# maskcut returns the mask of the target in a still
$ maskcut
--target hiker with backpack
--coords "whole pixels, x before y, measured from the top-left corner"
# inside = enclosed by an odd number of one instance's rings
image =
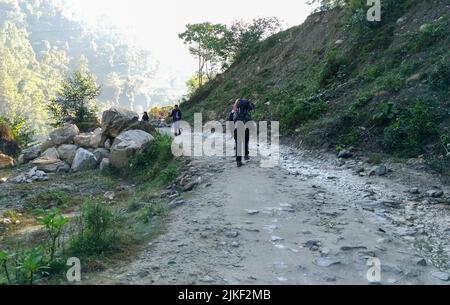
[[[145,122],[149,122],[150,120],[150,118],[147,112],[144,112],[143,116],[142,117],[142,121]]]
[[[172,117],[173,123],[174,132],[175,136],[181,135],[181,130],[179,126],[179,122],[181,121],[182,117],[182,113],[178,105],[175,105],[175,107],[172,111],[170,115]]]
[[[243,130],[237,130],[239,129],[237,125],[238,122],[242,122],[244,125],[251,121],[251,113],[255,108],[254,104],[248,100],[244,99],[238,99],[235,103],[233,110],[233,119],[235,124],[234,135],[235,142],[236,148],[236,156],[237,166],[240,167],[243,165],[242,160],[242,151],[244,147],[245,152],[244,158],[246,161],[250,160],[249,144],[250,138],[250,130],[245,126],[245,132]],[[244,135],[241,133],[246,133]]]

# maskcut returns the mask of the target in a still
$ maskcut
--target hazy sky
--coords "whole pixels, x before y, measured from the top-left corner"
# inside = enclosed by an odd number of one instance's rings
[[[166,0],[157,1],[153,0],[71,0],[74,8],[85,20],[92,21],[105,15],[110,21],[133,34],[136,38],[140,45],[150,50],[161,63],[161,69],[174,73],[179,72],[183,75],[190,75],[194,73],[196,64],[194,59],[190,55],[187,48],[178,37],[179,33],[183,32],[187,23],[195,23],[207,21],[229,24],[236,19],[243,19],[248,21],[258,17],[277,17],[290,26],[301,24],[314,8],[307,5],[305,0],[278,0],[274,1],[266,0]]]

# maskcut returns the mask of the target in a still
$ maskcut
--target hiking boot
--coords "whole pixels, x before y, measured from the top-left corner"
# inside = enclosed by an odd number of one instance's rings
[[[250,156],[245,156],[244,159],[245,161],[249,161],[250,160]]]
[[[243,163],[241,162],[237,162],[237,166],[238,168],[243,166]]]

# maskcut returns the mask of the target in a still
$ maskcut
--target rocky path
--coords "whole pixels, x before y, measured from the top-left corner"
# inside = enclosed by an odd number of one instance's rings
[[[257,159],[238,169],[231,158],[204,158],[192,160],[187,171],[189,177],[203,181],[193,191],[184,193],[175,201],[177,205],[168,218],[166,232],[148,245],[136,261],[91,276],[83,283],[94,284],[368,284],[368,260],[378,258],[381,264],[381,284],[447,284],[450,276],[449,252],[450,248],[449,186],[441,184],[436,178],[420,170],[397,164],[387,165],[392,171],[383,177],[366,175],[370,166],[356,159],[341,162],[335,156],[282,147],[282,165],[275,168],[261,168]],[[444,195],[435,192],[425,193],[437,187],[444,191]]]

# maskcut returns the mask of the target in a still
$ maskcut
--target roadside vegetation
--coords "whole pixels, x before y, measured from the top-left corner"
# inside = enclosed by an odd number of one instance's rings
[[[238,97],[251,98],[257,107],[254,118],[258,120],[279,120],[282,134],[298,139],[308,146],[344,149],[355,148],[368,154],[374,153],[403,159],[420,157],[438,172],[448,175],[450,166],[450,119],[448,115],[450,79],[449,75],[450,17],[444,13],[445,1],[383,1],[381,22],[368,22],[366,16],[368,7],[366,1],[352,0],[337,1],[320,1],[322,11],[310,17],[304,24],[273,35],[253,45],[239,61],[234,61],[226,71],[196,90],[182,106],[187,115],[200,111],[208,115],[208,119],[225,119],[234,99]],[[416,16],[423,11],[434,12],[433,18]],[[316,39],[312,41],[308,34],[314,30]]]
[[[64,174],[52,176],[52,181],[39,183],[41,185],[18,185],[8,194],[0,194],[0,203],[3,204],[15,198],[22,203],[23,208],[6,210],[0,219],[8,219],[12,226],[0,225],[0,284],[10,284],[67,283],[65,275],[68,268],[66,264],[68,258],[76,257],[81,260],[82,272],[87,273],[104,269],[113,264],[130,259],[143,243],[157,235],[163,230],[164,218],[169,210],[169,199],[161,196],[168,186],[172,185],[184,165],[183,161],[173,159],[171,152],[171,139],[168,135],[157,134],[154,142],[133,157],[129,167],[122,170],[98,171]],[[76,190],[70,187],[66,183],[77,184]]]

